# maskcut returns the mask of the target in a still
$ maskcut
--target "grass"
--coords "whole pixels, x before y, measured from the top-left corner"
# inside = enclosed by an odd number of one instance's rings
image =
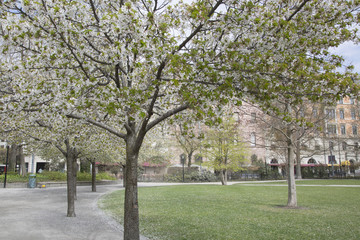
[[[302,187],[297,189],[299,205],[302,209],[287,209],[278,207],[287,203],[287,188],[282,188],[270,186],[245,186],[240,184],[231,186],[205,185],[191,185],[144,188],[139,188],[140,220],[140,226],[142,234],[152,239],[181,240],[238,239],[354,239],[360,239],[360,229],[358,225],[360,221],[359,206],[360,188],[324,187]],[[122,223],[123,209],[123,197],[124,191],[117,191],[102,198],[99,203],[100,207],[113,216]]]
[[[36,181],[39,182],[51,182],[66,181],[66,173],[59,172],[45,171],[44,172],[36,174]],[[27,176],[22,176],[16,173],[10,173],[10,171],[7,175],[7,181],[8,183],[21,182],[28,182],[29,180],[29,174],[25,175]],[[77,180],[80,181],[91,181],[91,175],[90,173],[86,173],[78,172],[77,176]],[[111,176],[110,176],[106,173],[100,173],[96,175],[96,180],[115,180],[115,178]],[[3,175],[0,175],[0,182],[4,182],[5,174],[1,174]]]
[[[296,180],[296,184],[299,185],[360,185],[360,179],[319,179],[315,180]],[[254,184],[278,184],[287,185],[287,182],[285,181],[277,181],[275,182],[246,182],[247,185],[249,183]]]

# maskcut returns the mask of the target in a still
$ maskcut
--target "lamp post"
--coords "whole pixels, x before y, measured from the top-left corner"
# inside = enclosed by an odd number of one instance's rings
[[[330,146],[330,152],[329,161],[331,161],[332,169],[332,179],[334,176],[334,164],[335,158],[332,154],[332,149]]]

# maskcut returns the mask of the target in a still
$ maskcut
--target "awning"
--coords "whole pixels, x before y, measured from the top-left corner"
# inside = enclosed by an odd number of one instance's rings
[[[343,166],[350,166],[352,163],[348,160],[344,161],[342,161],[341,164]]]

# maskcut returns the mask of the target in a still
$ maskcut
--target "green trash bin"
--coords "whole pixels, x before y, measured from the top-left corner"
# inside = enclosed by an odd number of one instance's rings
[[[31,188],[35,188],[36,186],[36,175],[34,174],[30,174],[29,177],[28,187]]]

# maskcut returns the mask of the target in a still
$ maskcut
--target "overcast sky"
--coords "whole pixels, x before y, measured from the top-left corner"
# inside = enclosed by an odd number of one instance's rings
[[[346,42],[336,49],[332,49],[332,51],[338,55],[343,56],[346,61],[346,64],[351,64],[355,66],[354,72],[360,73],[360,45],[354,45],[354,44],[350,42]]]

